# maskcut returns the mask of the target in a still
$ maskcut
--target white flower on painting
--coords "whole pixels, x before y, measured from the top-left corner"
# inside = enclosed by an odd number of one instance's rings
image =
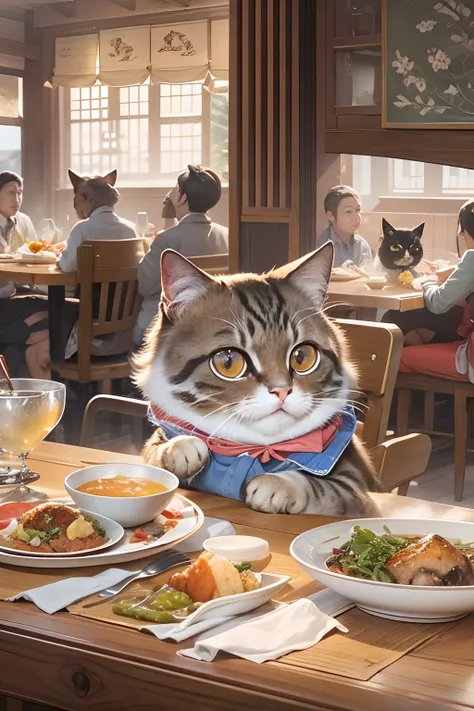
[[[426,87],[426,81],[425,79],[420,77],[421,78],[417,78],[415,84],[419,92],[421,92],[425,91]]]
[[[402,74],[406,74],[412,70],[414,66],[414,61],[409,60],[408,56],[401,56],[399,50],[396,50],[396,55],[397,59],[392,62],[392,67],[397,68],[397,73]]]
[[[445,90],[444,93],[450,95],[454,96],[458,94],[459,92],[459,87],[455,86],[451,84],[448,89]]]
[[[446,55],[446,53],[441,50],[437,50],[435,54],[428,57],[428,61],[432,64],[433,71],[444,70],[448,69],[451,62],[450,57]]]
[[[418,80],[418,78],[417,77],[413,75],[410,75],[406,77],[405,78],[403,81],[405,85],[405,86],[409,87],[410,85],[415,84]]]
[[[458,8],[455,1],[448,0],[447,4],[452,7],[449,7],[441,2],[439,2],[435,5],[433,7],[434,10],[440,13],[443,13],[448,15],[455,20],[458,21],[461,17],[454,11]]]
[[[417,26],[416,24],[416,29],[417,29],[422,33],[429,32],[433,30],[437,23],[437,21],[431,20],[422,20]]]

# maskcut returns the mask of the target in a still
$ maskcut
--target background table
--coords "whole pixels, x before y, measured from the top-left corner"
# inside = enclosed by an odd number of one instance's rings
[[[54,264],[50,265],[38,264],[29,265],[24,263],[0,263],[0,282],[14,282],[25,285],[48,286],[48,302],[50,345],[51,361],[58,361],[64,359],[64,343],[62,329],[62,311],[65,300],[65,287],[77,285],[77,272],[64,273]]]
[[[464,620],[417,648],[364,683],[330,673],[316,672],[292,663],[272,662],[262,665],[223,655],[211,664],[178,657],[174,645],[134,631],[63,613],[47,616],[28,603],[0,603],[0,692],[9,697],[32,700],[71,710],[149,711],[153,709],[188,711],[284,711],[289,709],[313,711],[437,711],[474,709],[472,686],[474,674],[474,615]],[[230,519],[239,533],[262,536],[270,542],[273,557],[270,570],[292,575],[288,598],[303,596],[314,583],[288,555],[288,548],[295,535],[305,530],[335,520],[329,517],[268,515],[251,511],[243,503],[195,492],[190,495],[209,515]],[[41,473],[40,483],[51,492],[61,488],[64,476],[72,470],[89,463],[136,461],[136,457],[43,442],[32,454],[30,464]],[[474,520],[474,511],[382,494],[377,499],[386,515]],[[14,701],[11,708],[20,711],[22,704]]]
[[[371,290],[366,285],[364,279],[351,280],[353,281],[342,282],[330,281],[327,294],[329,303],[342,302],[351,304],[358,308],[385,309],[405,311],[424,308],[424,301],[422,292],[417,292],[412,289],[395,284],[387,286],[382,290]]]

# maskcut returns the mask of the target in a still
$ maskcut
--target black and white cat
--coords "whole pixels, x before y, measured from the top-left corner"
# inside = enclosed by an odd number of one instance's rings
[[[418,276],[416,268],[423,258],[423,248],[421,240],[425,222],[412,229],[399,229],[392,227],[388,221],[383,218],[382,223],[383,235],[377,253],[378,261],[389,278],[394,280],[398,278],[399,274],[404,271],[410,271],[415,277]]]

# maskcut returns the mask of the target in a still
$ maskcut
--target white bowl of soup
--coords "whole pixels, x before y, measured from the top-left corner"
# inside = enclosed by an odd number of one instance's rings
[[[87,511],[108,517],[125,527],[135,527],[152,520],[164,510],[172,499],[179,484],[178,478],[167,470],[143,464],[117,463],[111,464],[90,466],[74,471],[65,478],[65,489],[78,507]]]

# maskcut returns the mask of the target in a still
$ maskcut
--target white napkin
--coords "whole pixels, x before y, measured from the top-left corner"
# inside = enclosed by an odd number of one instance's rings
[[[22,599],[32,602],[45,613],[52,614],[82,599],[95,594],[123,580],[131,575],[131,571],[116,568],[112,568],[93,577],[84,577],[70,578],[22,592],[9,598],[8,601],[14,601]]]
[[[184,553],[202,551],[204,541],[213,537],[231,535],[235,535],[235,530],[230,522],[220,519],[209,517],[205,517],[203,525],[198,531],[181,543],[174,547]]]
[[[322,612],[332,617],[335,617],[350,609],[355,606],[355,603],[343,596],[342,596],[328,588],[320,591],[308,597],[308,599],[315,603]]]
[[[276,659],[293,651],[305,649],[314,645],[333,629],[337,629],[342,632],[348,631],[341,623],[321,612],[314,602],[307,599],[301,599],[290,605],[283,606],[267,615],[244,622],[239,617],[224,624],[222,631],[208,632],[198,638],[193,648],[178,651],[179,655],[202,661],[212,661],[220,650],[257,663]]]
[[[178,623],[147,625],[140,627],[140,631],[150,632],[161,640],[169,640],[180,642],[212,629],[214,630],[214,634],[221,632],[227,628],[227,623],[232,622],[232,626],[260,617],[281,607],[288,605],[275,601],[270,601],[264,605],[249,613],[236,616],[218,616],[206,618],[205,620],[189,623],[190,618]]]

